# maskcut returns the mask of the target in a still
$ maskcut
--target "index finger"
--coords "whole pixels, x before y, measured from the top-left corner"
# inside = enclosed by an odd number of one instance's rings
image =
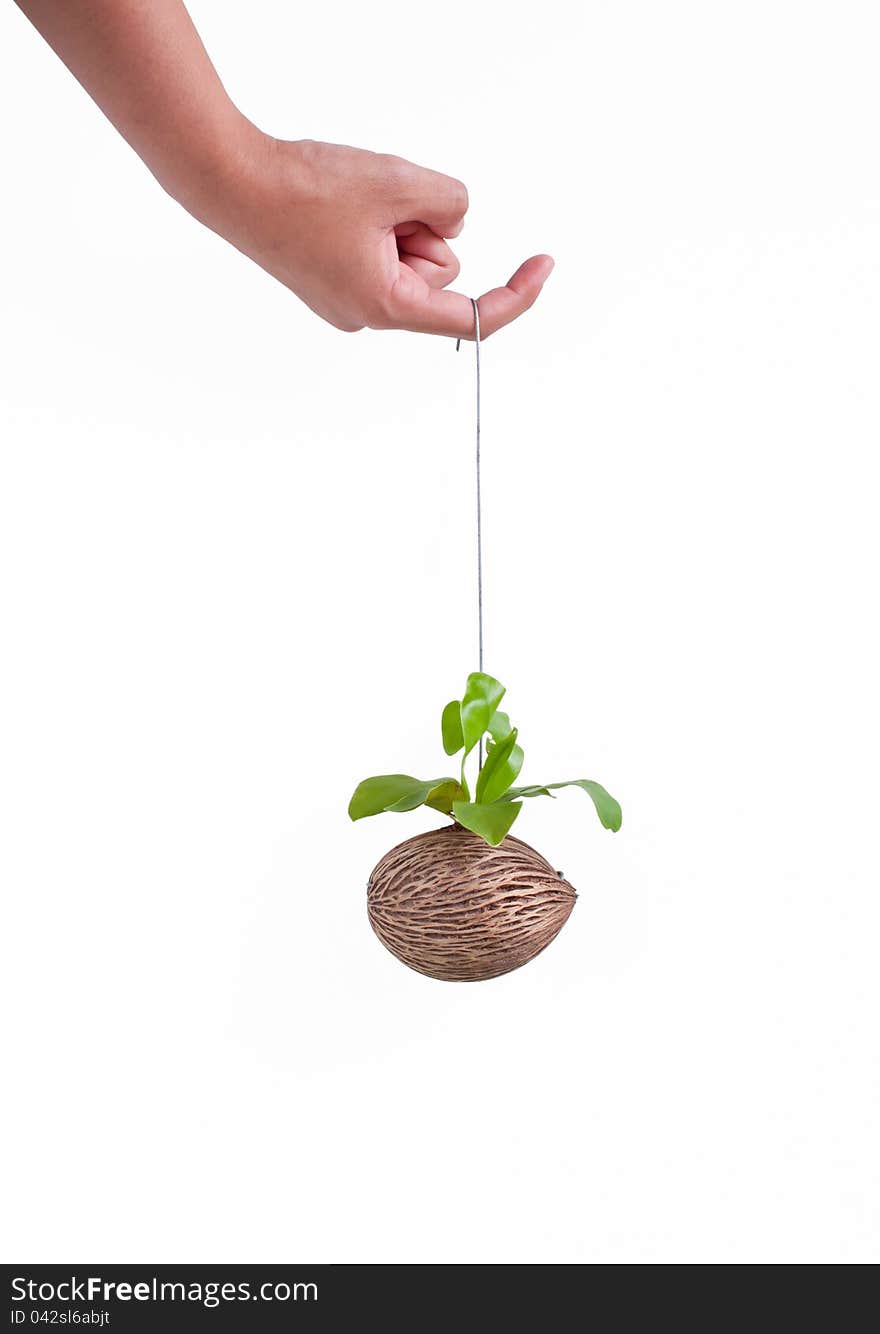
[[[394,158],[397,174],[394,184],[396,223],[422,222],[439,236],[451,239],[460,234],[468,207],[468,194],[465,185],[456,178]]]

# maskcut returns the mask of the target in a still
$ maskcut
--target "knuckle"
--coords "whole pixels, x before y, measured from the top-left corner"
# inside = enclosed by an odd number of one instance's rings
[[[455,211],[458,213],[463,214],[467,212],[469,205],[468,191],[464,183],[456,179],[452,179],[451,186]]]
[[[390,154],[379,154],[378,163],[380,178],[383,185],[388,191],[394,194],[398,193],[411,181],[413,170],[412,165],[404,159]]]

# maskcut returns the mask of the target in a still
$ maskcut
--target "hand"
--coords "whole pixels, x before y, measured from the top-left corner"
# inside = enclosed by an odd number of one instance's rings
[[[181,0],[67,0],[18,0],[19,4],[166,189],[184,207],[290,288],[316,313],[340,329],[394,328],[472,338],[474,321],[470,298],[445,290],[458,274],[458,263],[446,242],[461,230],[468,197],[461,182],[394,157],[310,141],[284,142],[260,133],[231,102]],[[535,301],[554,263],[548,256],[534,256],[519,268],[506,286],[486,293],[479,301],[481,335],[486,337],[521,314]]]
[[[208,206],[195,206],[193,212],[301,298],[314,312],[341,330],[400,329],[472,339],[475,328],[470,298],[444,289],[457,278],[460,266],[446,239],[459,235],[468,205],[466,187],[459,181],[392,156],[310,141],[287,142],[267,138],[251,126],[233,171],[211,187]],[[481,337],[487,337],[530,308],[554,265],[549,256],[537,255],[523,263],[507,284],[479,297]]]

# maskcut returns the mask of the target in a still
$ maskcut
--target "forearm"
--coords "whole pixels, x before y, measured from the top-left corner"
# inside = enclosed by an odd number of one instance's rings
[[[246,169],[257,133],[231,102],[181,0],[16,0],[22,10],[169,193],[191,211],[201,216],[211,212],[211,201],[225,191],[230,174]]]

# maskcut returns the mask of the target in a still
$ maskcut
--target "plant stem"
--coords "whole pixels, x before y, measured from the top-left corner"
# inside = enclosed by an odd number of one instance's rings
[[[465,776],[465,765],[466,755],[464,752],[462,756],[460,774],[460,784],[464,793],[464,798],[466,801],[470,801],[470,794],[468,785]]]

